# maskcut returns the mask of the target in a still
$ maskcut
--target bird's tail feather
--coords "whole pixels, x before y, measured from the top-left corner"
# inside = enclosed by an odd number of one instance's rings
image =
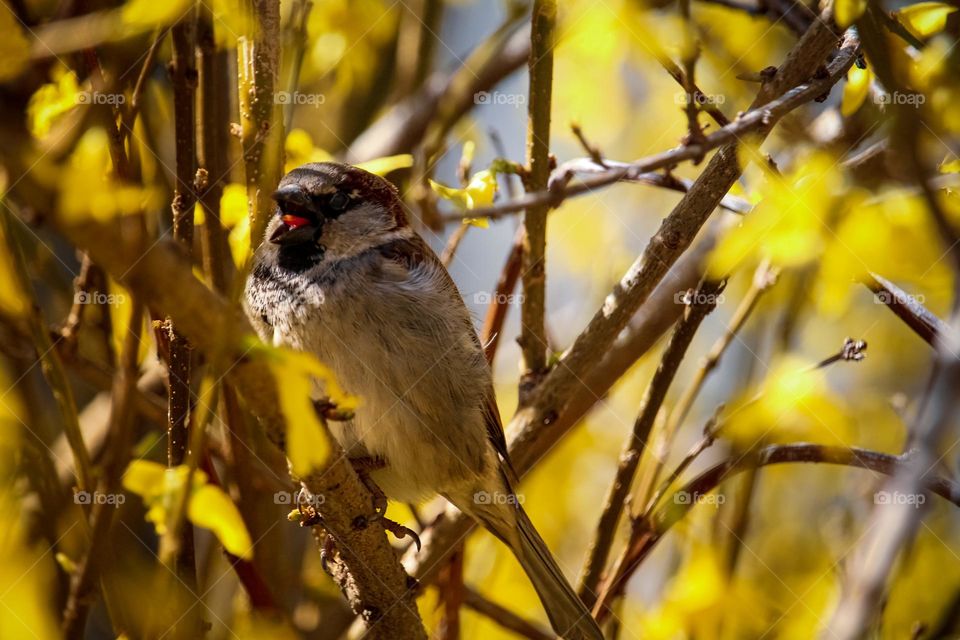
[[[602,632],[586,607],[569,584],[545,543],[520,505],[496,505],[501,509],[512,509],[515,513],[515,523],[500,516],[499,509],[472,509],[472,514],[509,546],[530,579],[543,604],[554,631],[565,640],[603,640]]]

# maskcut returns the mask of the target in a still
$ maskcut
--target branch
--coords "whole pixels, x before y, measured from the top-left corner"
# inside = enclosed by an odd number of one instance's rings
[[[441,105],[445,105],[440,120],[446,123],[444,131],[476,105],[476,94],[489,90],[518,69],[528,60],[530,53],[530,37],[524,29],[513,31],[512,21],[506,27],[498,30],[466,59],[462,67],[449,74],[436,74],[427,79],[416,93],[392,107],[354,140],[344,155],[348,162],[355,163],[379,157],[408,152],[424,139],[430,126],[437,122]]]
[[[683,358],[703,320],[716,306],[716,299],[725,284],[721,282],[707,281],[696,290],[689,306],[675,328],[641,402],[641,408],[620,457],[616,474],[605,499],[604,506],[580,581],[578,593],[589,609],[596,601],[596,589],[607,562],[619,521],[632,486],[645,447],[654,423]]]
[[[784,92],[777,93],[773,88],[785,74],[781,69],[761,93],[772,92],[780,97],[767,101],[756,100],[750,110],[730,124],[705,137],[702,143],[685,145],[601,172],[596,172],[571,185],[570,181],[583,171],[583,166],[588,159],[576,159],[566,162],[553,171],[547,190],[529,193],[513,201],[489,207],[473,209],[470,214],[475,217],[496,217],[542,204],[556,207],[569,197],[580,195],[623,181],[636,181],[642,174],[659,169],[671,168],[684,161],[692,161],[719,147],[735,146],[745,134],[755,132],[765,136],[783,116],[829,91],[843,76],[854,61],[859,42],[854,34],[850,32],[842,49],[828,68],[828,76],[797,85]],[[820,39],[830,37],[830,42],[819,42],[821,56],[816,64],[823,60],[833,43],[833,34],[818,20]],[[814,67],[801,81],[811,76],[816,69],[808,52],[801,62],[805,68]]]
[[[141,341],[140,333],[144,310],[141,302],[136,297],[133,301],[129,329],[125,337],[119,364],[114,380],[111,410],[109,422],[109,441],[102,473],[96,489],[101,494],[112,494],[121,491],[121,477],[128,463],[133,442],[133,405],[132,398],[135,392],[139,371],[138,357]],[[100,568],[109,552],[109,545],[112,539],[109,533],[115,507],[104,502],[93,501],[90,513],[90,547],[71,577],[69,592],[62,619],[63,635],[69,640],[84,638],[85,624],[89,610],[94,601],[94,592],[99,584]]]
[[[557,7],[556,0],[534,0],[532,12],[531,45],[529,69],[529,93],[527,139],[527,174],[525,189],[537,191],[546,189],[550,176],[550,159],[549,155],[554,45]],[[525,234],[522,271],[523,295],[521,306],[521,331],[519,341],[521,347],[524,371],[521,381],[521,404],[525,403],[525,393],[538,382],[546,369],[545,290],[546,227],[549,208],[548,203],[538,203],[525,210],[524,221]]]
[[[613,569],[594,611],[600,621],[609,615],[606,605],[622,590],[630,576],[659,541],[698,502],[687,497],[705,495],[736,474],[774,464],[793,463],[822,463],[866,469],[889,475],[896,473],[911,461],[912,457],[891,455],[865,449],[803,443],[769,446],[752,455],[737,454],[715,465],[683,486],[666,505],[651,516],[649,522],[636,522],[630,542]],[[960,507],[960,484],[944,477],[935,477],[925,482],[925,488]]]
[[[486,598],[480,593],[469,587],[465,587],[465,605],[471,609],[487,617],[505,629],[513,632],[522,637],[532,640],[553,640],[556,635],[523,618],[506,608]]]
[[[172,56],[169,68],[173,95],[176,173],[175,188],[171,205],[173,238],[182,246],[187,257],[192,254],[196,197],[193,187],[197,170],[196,117],[195,112],[197,81],[194,46],[196,16],[194,11],[189,11],[172,29]],[[169,349],[167,362],[168,386],[167,464],[170,468],[183,464],[188,449],[191,388],[191,348],[186,339],[179,334],[168,316],[164,328],[169,340]],[[175,572],[191,591],[196,590],[196,573],[192,527],[182,527],[174,559]],[[183,627],[195,629],[198,621],[189,620]]]
[[[492,364],[501,336],[502,330],[510,304],[510,300],[520,277],[522,261],[525,231],[521,225],[516,231],[511,249],[506,260],[497,283],[493,298],[489,302],[481,331],[480,338],[484,348],[487,361]]]
[[[863,282],[875,295],[877,299],[886,306],[912,330],[929,344],[934,346],[938,335],[946,335],[948,327],[942,320],[919,303],[915,296],[910,295],[896,285],[877,274],[869,273]]]
[[[626,178],[621,181],[663,188],[685,194],[693,184],[693,180],[678,177],[668,173],[652,172],[648,172]],[[597,164],[593,158],[578,158],[563,163],[569,167],[576,166],[576,174],[600,173],[613,167],[628,167],[630,163],[607,159],[603,159],[603,164]],[[753,206],[746,199],[725,193],[718,206],[730,212],[741,214],[749,213]],[[508,201],[505,205],[484,209],[488,212],[484,217],[494,220],[516,215],[522,210],[512,207],[512,201]],[[445,223],[462,223],[464,213],[447,213],[440,216],[440,222]]]
[[[706,379],[718,365],[723,355],[736,335],[740,331],[755,308],[760,298],[776,281],[779,270],[763,261],[755,271],[750,288],[734,312],[729,324],[723,333],[713,344],[707,354],[701,361],[690,382],[685,385],[683,393],[672,411],[663,429],[663,438],[657,448],[661,451],[668,451],[673,438],[686,418]],[[655,466],[649,479],[653,487],[662,464],[658,462]]]
[[[230,90],[227,52],[217,49],[214,38],[213,18],[211,9],[204,3],[199,3],[197,45],[200,96],[198,101],[197,122],[197,134],[199,138],[197,188],[204,215],[202,242],[204,269],[215,290],[223,292],[227,290],[233,265],[227,242],[227,233],[221,221],[220,208],[224,180],[229,179],[228,152],[229,141],[228,134],[230,118],[229,102],[223,98]]]
[[[280,66],[280,27],[279,4],[276,0],[247,0],[248,9],[256,22],[254,37],[244,36],[238,40],[237,61],[240,126],[251,224],[250,241],[253,249],[261,242],[273,205],[270,196],[281,178],[283,141],[281,114],[275,96]]]

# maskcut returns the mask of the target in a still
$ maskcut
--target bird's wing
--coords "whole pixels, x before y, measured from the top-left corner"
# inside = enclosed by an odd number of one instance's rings
[[[395,240],[381,246],[379,250],[384,258],[409,271],[417,269],[428,268],[440,279],[441,284],[453,292],[458,292],[456,285],[440,260],[426,242],[417,233],[412,236]],[[503,462],[506,469],[513,480],[515,475],[509,460],[507,443],[491,379],[484,393],[484,401],[483,412],[488,438]],[[453,296],[458,304],[463,308],[463,316],[468,333],[473,339],[480,357],[483,357],[483,346],[476,332],[461,296],[458,294]]]

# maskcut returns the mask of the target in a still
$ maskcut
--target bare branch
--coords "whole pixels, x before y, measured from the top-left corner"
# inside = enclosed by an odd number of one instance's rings
[[[529,191],[540,191],[546,189],[550,175],[550,158],[549,154],[553,71],[553,54],[557,8],[555,0],[534,0],[532,15],[527,141],[527,176],[524,187]],[[538,383],[546,368],[547,339],[544,319],[545,311],[546,272],[545,265],[547,216],[549,209],[548,203],[539,203],[525,209],[524,220],[525,233],[522,271],[523,295],[521,306],[521,331],[519,341],[522,351],[524,375],[521,381],[520,403],[524,402],[531,388]]]
[[[905,467],[912,458],[907,456],[896,456],[865,449],[802,443],[785,445],[772,445],[752,455],[737,454],[715,465],[684,485],[674,496],[705,495],[736,474],[774,464],[793,463],[821,463],[867,469],[888,475],[892,475]],[[594,611],[600,621],[608,616],[606,605],[624,588],[626,582],[642,561],[672,526],[681,520],[697,502],[679,498],[671,501],[651,516],[649,522],[640,522],[626,549],[616,563],[609,580],[605,581],[603,591]],[[932,477],[924,481],[926,489],[946,499],[955,505],[960,506],[960,485],[948,478]]]
[[[621,515],[625,507],[625,502],[631,490],[638,465],[657,416],[672,382],[697,330],[704,319],[716,307],[716,298],[723,289],[724,282],[707,281],[696,290],[691,302],[674,330],[641,402],[641,408],[620,457],[614,480],[607,494],[597,528],[580,581],[578,593],[589,609],[596,601],[596,589],[607,561]]]

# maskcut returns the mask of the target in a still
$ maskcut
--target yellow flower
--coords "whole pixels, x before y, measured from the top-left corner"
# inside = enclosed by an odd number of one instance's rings
[[[197,470],[193,473],[191,491],[187,508],[187,518],[196,525],[211,531],[230,554],[246,559],[252,558],[253,545],[239,512],[231,500],[219,487],[209,484],[205,473]],[[153,523],[159,535],[165,535],[174,515],[173,511],[186,487],[189,470],[186,465],[169,468],[154,462],[143,460],[134,460],[128,467],[123,478],[123,487],[140,496],[148,509],[146,519]]]

